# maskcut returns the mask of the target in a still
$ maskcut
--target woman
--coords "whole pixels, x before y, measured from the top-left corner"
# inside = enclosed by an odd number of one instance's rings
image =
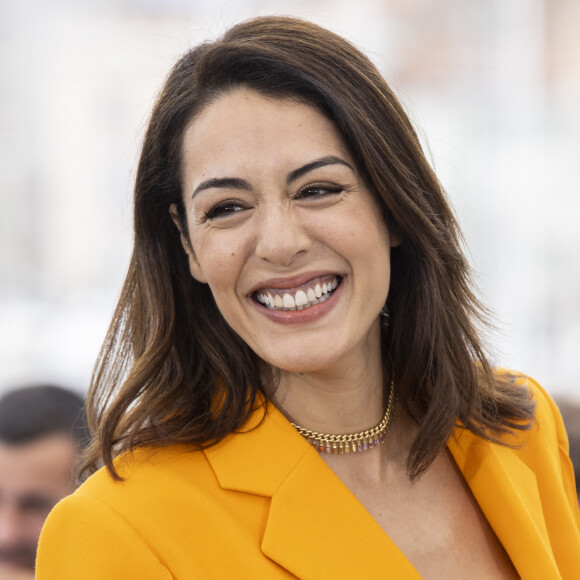
[[[97,366],[89,402],[95,438],[85,464],[86,473],[104,465],[51,514],[39,547],[38,578],[394,578],[571,578],[580,567],[580,522],[565,434],[558,412],[545,393],[532,380],[490,370],[475,325],[486,316],[470,289],[468,268],[459,246],[459,231],[445,196],[423,155],[411,124],[391,91],[369,60],[342,38],[312,24],[290,18],[262,18],[237,25],[216,42],[201,45],[185,55],[173,69],[155,106],[144,143],[135,188],[135,248],[123,292]]]

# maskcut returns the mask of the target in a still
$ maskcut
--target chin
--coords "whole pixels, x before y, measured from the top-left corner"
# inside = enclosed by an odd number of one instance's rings
[[[262,356],[261,358],[270,365],[284,372],[293,373],[313,373],[322,372],[329,369],[338,364],[339,360],[335,353],[331,356],[326,353],[317,353],[311,350],[301,353],[297,353],[289,357],[277,357]]]

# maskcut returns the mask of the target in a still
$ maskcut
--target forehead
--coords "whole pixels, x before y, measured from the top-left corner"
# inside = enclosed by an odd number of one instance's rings
[[[333,154],[352,162],[343,138],[334,123],[314,107],[292,98],[273,98],[247,88],[237,88],[220,96],[191,121],[185,133],[183,144],[185,172],[217,172],[242,170],[257,166],[270,169],[283,165],[288,166],[299,165],[313,158]]]
[[[76,460],[75,446],[71,438],[61,435],[51,435],[29,443],[20,445],[9,445],[0,441],[0,494],[13,496],[44,491],[51,493],[60,493],[69,487],[72,481],[72,473]]]

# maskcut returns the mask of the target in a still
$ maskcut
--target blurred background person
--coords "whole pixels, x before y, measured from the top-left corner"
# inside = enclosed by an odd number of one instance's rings
[[[76,393],[60,387],[48,385],[40,385],[8,391],[0,399],[0,580],[34,578],[34,565],[39,534],[46,517],[56,503],[75,489],[75,469],[79,452],[86,442],[88,435],[83,398]]]
[[[569,441],[569,454],[573,464],[576,482],[576,489],[580,502],[580,401],[567,398],[560,398],[557,402],[561,412],[567,432]]]

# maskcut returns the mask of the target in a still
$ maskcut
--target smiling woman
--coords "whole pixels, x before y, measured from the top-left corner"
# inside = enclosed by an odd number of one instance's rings
[[[95,371],[88,405],[95,437],[85,459],[85,474],[97,471],[50,515],[39,546],[38,578],[355,578],[571,578],[580,565],[580,522],[565,434],[557,409],[541,388],[527,377],[490,368],[476,328],[485,323],[485,311],[472,292],[458,226],[439,183],[425,159],[412,126],[393,93],[369,60],[343,38],[310,23],[288,18],[262,18],[237,25],[218,40],[186,52],[171,72],[155,106],[144,142],[135,189],[135,247],[125,286]]]

